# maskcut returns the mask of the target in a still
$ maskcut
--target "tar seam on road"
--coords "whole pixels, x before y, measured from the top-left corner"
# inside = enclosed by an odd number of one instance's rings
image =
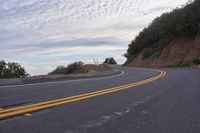
[[[151,82],[152,82],[161,78],[165,76],[166,74],[166,72],[164,71],[158,71],[161,72],[157,75],[147,79],[131,83],[115,87],[93,92],[81,94],[79,95],[71,96],[63,98],[56,99],[43,102],[27,105],[16,107],[0,110],[0,120],[6,119],[12,117],[29,113],[36,111],[42,110],[47,108],[54,107],[60,105],[65,104],[90,98],[94,97],[111,93],[127,89],[135,87],[141,85]]]

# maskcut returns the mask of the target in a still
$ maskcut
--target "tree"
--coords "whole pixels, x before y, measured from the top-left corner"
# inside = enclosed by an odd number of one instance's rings
[[[114,59],[113,57],[109,57],[105,59],[104,63],[109,64],[117,64],[117,63]]]
[[[109,58],[106,58],[104,62],[104,63],[108,64],[109,62]]]
[[[9,62],[7,63],[3,60],[1,61],[0,62],[0,78],[20,78],[27,77],[29,75],[21,65],[17,63],[13,62]]]

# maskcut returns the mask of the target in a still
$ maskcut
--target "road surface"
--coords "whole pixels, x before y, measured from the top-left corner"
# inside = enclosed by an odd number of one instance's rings
[[[0,133],[135,133],[200,133],[200,69],[163,68],[156,71],[149,69],[125,68],[127,67],[114,66],[115,68],[124,72],[124,73],[113,76],[72,81],[37,84],[14,86],[0,87]]]

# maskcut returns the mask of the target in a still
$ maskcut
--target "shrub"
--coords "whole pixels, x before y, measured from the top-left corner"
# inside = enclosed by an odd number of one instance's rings
[[[56,69],[49,73],[49,75],[56,74],[68,74],[73,73],[78,70],[82,68],[84,64],[82,63],[84,62],[79,61],[77,62],[75,62],[68,65],[67,67],[63,66],[57,66],[57,68]]]
[[[83,66],[83,62],[79,61],[77,62],[75,62],[69,65],[68,65],[67,69],[68,73],[73,73],[77,70],[81,69]]]
[[[56,69],[49,73],[50,75],[55,74],[68,74],[67,68],[63,66],[57,66]]]
[[[193,64],[195,65],[199,65],[200,63],[200,59],[197,58],[193,60]]]

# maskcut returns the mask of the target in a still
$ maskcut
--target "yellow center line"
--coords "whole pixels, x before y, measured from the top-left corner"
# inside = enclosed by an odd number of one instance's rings
[[[166,72],[162,71],[160,71],[160,74],[150,78],[140,81],[124,85],[107,89],[93,92],[77,95],[73,96],[69,96],[69,97],[52,100],[38,103],[34,104],[17,107],[6,109],[0,110],[0,119],[3,118],[18,115],[39,110],[56,106],[64,104],[73,102],[98,96],[111,93],[114,92],[126,89],[133,87],[134,87],[147,83],[154,81],[164,76],[165,76]]]
[[[145,82],[152,79],[152,78],[156,78],[154,77],[150,78],[145,80],[132,83],[120,86],[107,89],[93,92],[82,94],[74,96],[66,97],[67,98],[62,98],[54,100],[52,100],[44,102],[37,103],[35,104],[27,105],[19,107],[15,107],[8,109],[0,110],[0,114],[8,112],[15,110],[24,109],[22,108],[27,108],[35,106],[40,106],[46,104],[57,102],[65,100],[67,100],[80,97],[93,94],[102,92],[114,89],[120,88],[125,86],[128,87],[136,84]]]

